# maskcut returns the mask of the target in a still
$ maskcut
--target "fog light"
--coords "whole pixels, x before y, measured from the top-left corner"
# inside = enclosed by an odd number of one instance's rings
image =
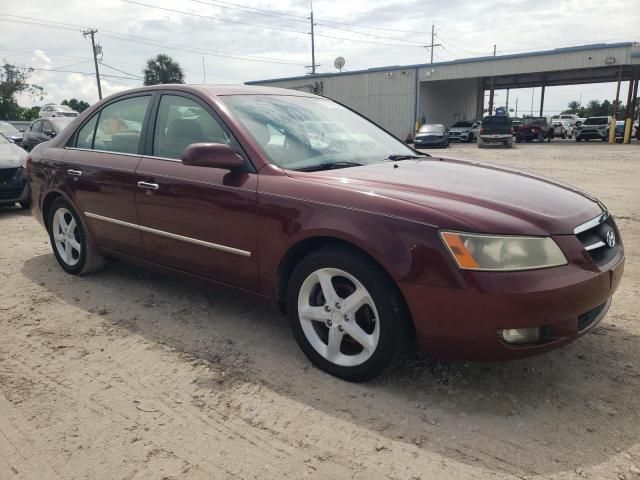
[[[518,344],[533,343],[539,341],[540,337],[540,327],[529,327],[531,328],[511,329],[507,329],[499,330],[498,333],[506,343],[514,344]]]

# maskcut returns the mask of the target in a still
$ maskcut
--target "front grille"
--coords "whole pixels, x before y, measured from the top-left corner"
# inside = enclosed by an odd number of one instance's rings
[[[582,244],[596,264],[604,264],[613,258],[616,254],[619,248],[620,240],[617,235],[613,220],[606,212],[597,220],[593,220],[575,228],[575,232],[578,239]],[[612,247],[607,244],[607,235],[611,230],[615,238],[615,245]]]
[[[0,182],[4,182],[5,183],[11,181],[14,177],[18,169],[19,168],[6,168],[4,169],[0,169]]]
[[[595,321],[606,306],[606,302],[589,311],[578,316],[577,323],[577,330],[581,331],[585,329],[589,326]]]
[[[0,190],[0,200],[9,200],[18,198],[21,196],[23,189],[12,189],[10,190]]]

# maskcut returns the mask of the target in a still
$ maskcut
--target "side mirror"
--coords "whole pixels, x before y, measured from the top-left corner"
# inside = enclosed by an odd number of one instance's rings
[[[49,137],[52,138],[56,136],[56,132],[52,130],[44,130],[43,133]]]
[[[244,163],[244,159],[234,152],[230,145],[214,143],[195,143],[187,146],[182,155],[181,160],[184,165],[205,167],[232,170],[241,167]]]

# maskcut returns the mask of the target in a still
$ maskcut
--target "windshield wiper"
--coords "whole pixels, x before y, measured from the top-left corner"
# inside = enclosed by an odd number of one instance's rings
[[[349,161],[338,161],[336,162],[326,162],[306,167],[295,169],[298,171],[317,171],[335,169],[352,167],[357,166],[363,166],[363,164],[361,163]]]
[[[422,159],[420,158],[431,156],[427,154],[419,155],[411,155],[397,154],[393,154],[388,156],[385,160],[390,161],[395,161],[411,159]]]

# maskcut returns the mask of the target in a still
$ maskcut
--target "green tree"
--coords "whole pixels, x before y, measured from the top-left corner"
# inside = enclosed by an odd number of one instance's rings
[[[169,84],[184,83],[184,75],[179,63],[175,61],[169,56],[165,54],[159,54],[154,58],[148,59],[146,68],[143,70],[144,80],[144,85]]]
[[[44,91],[42,87],[28,82],[28,78],[33,69],[19,67],[5,62],[0,68],[0,120],[12,120],[19,119],[22,114],[22,109],[18,104],[15,97],[19,94],[26,93],[33,97],[39,97],[40,101],[44,96]]]
[[[578,114],[578,113],[582,107],[580,102],[576,100],[574,100],[569,102],[567,106],[569,108],[561,113],[574,114]]]
[[[69,99],[71,100],[66,100],[66,99],[61,102],[62,105],[65,105],[80,113],[89,108],[90,104],[87,102],[82,100],[78,100],[74,98]]]
[[[598,116],[601,109],[601,103],[599,100],[595,99],[588,102],[585,112],[585,116],[589,117],[594,116]]]

